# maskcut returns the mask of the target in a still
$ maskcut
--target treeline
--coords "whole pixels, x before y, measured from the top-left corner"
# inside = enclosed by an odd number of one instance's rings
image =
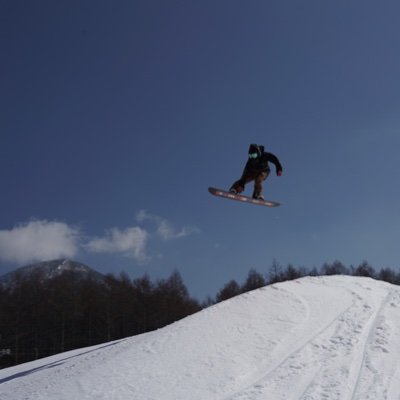
[[[217,294],[214,302],[219,302],[252,290],[276,283],[286,281],[293,280],[307,276],[347,275],[352,276],[368,277],[379,280],[385,281],[393,284],[400,285],[400,272],[389,268],[383,268],[378,271],[366,261],[364,261],[356,267],[352,266],[348,267],[339,261],[335,261],[332,263],[324,263],[321,268],[294,267],[291,263],[283,268],[275,259],[268,272],[264,274],[258,272],[254,269],[250,270],[244,283],[241,285],[235,280],[229,281]],[[212,304],[213,302],[210,298],[207,303]]]
[[[202,305],[190,297],[179,273],[175,270],[168,279],[160,280],[154,283],[146,275],[141,278],[132,280],[126,275],[122,274],[118,277],[107,275],[104,280],[82,279],[79,274],[67,272],[53,279],[45,279],[39,274],[18,277],[10,288],[0,288],[0,367],[9,366],[69,350],[97,344],[154,330],[162,327],[200,310]]]
[[[400,285],[400,273],[385,267],[378,272],[365,261],[356,267],[347,267],[340,262],[326,263],[320,268],[295,267],[290,264],[284,268],[274,261],[266,273],[259,273],[254,268],[250,270],[245,281],[241,284],[234,280],[229,281],[218,292],[215,297],[200,303],[190,296],[178,271],[173,272],[169,278],[154,282],[146,275],[136,279],[130,279],[125,273],[119,276],[107,275],[103,280],[93,279],[83,279],[79,274],[67,272],[53,279],[46,279],[39,273],[34,273],[27,276],[17,276],[11,287],[0,287],[0,367],[9,366],[65,351],[106,342],[158,329],[211,305],[249,291],[271,284],[307,276],[335,275],[339,274],[370,277]]]

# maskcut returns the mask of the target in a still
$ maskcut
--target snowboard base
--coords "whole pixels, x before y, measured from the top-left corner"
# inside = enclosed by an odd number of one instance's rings
[[[216,196],[225,198],[238,201],[254,204],[263,206],[272,207],[276,207],[280,205],[280,203],[276,201],[254,199],[251,197],[240,194],[231,193],[231,192],[216,188],[212,187],[209,187],[208,190],[210,193]]]

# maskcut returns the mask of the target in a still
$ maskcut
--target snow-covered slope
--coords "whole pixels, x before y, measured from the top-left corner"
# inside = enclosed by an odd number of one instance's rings
[[[2,400],[43,399],[150,400],[252,400],[265,399],[306,400],[336,399],[341,400],[400,399],[400,287],[366,278],[342,277],[307,278],[266,287],[221,303],[158,331],[118,341],[65,353],[0,371],[0,396]]]

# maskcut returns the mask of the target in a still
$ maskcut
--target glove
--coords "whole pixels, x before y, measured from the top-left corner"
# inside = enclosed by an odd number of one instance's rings
[[[278,170],[280,171],[277,171],[277,176],[281,176],[282,174],[282,170]]]

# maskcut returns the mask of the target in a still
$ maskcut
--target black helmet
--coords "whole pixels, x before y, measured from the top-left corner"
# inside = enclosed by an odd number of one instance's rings
[[[264,146],[262,145],[252,144],[249,146],[248,155],[249,153],[249,158],[255,159],[261,156],[264,151]]]

